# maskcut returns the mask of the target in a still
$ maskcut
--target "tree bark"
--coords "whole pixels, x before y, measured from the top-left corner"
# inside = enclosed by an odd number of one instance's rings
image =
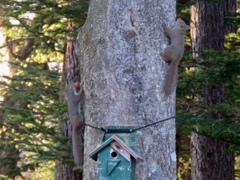
[[[229,153],[230,145],[230,144],[213,138],[202,136],[196,133],[192,132],[191,137],[191,175],[192,179],[197,180],[213,179],[220,180],[234,180],[234,154],[230,151]]]
[[[175,93],[168,97],[163,94],[163,87],[168,66],[160,57],[160,52],[167,46],[167,39],[162,28],[162,22],[166,23],[169,27],[173,27],[175,20],[175,1],[171,0],[151,1],[137,0],[108,1],[110,0],[92,0],[90,4],[87,21],[83,27],[79,30],[77,54],[80,60],[81,74],[85,97],[84,102],[84,107],[85,123],[99,127],[103,127],[111,125],[116,126],[133,126],[140,127],[175,115]],[[165,122],[150,126],[141,130],[137,131],[137,150],[144,158],[144,163],[137,163],[136,172],[136,179],[176,179],[175,127],[175,118]],[[89,153],[102,143],[103,132],[86,126],[85,130],[84,179],[89,180],[96,179],[97,167],[97,163],[89,158]]]
[[[67,36],[67,41],[66,45],[64,61],[63,66],[63,81],[64,87],[62,87],[63,89],[68,86],[74,82],[81,83],[81,79],[79,66],[79,62],[75,49],[73,34],[71,34]],[[73,167],[77,165],[68,163],[68,164],[57,163],[56,166],[55,179],[58,180],[60,179],[65,180],[82,180],[83,178],[83,174],[81,169],[76,169]],[[61,130],[60,134],[64,136],[73,138],[74,131],[73,126],[70,121],[69,119],[67,122],[59,122],[60,130]],[[68,21],[68,29],[71,33],[76,32],[76,29],[74,23],[69,20]],[[79,151],[82,156],[84,150],[83,145],[79,147]],[[68,5],[73,6],[73,4],[77,2],[74,0],[70,0],[69,2],[68,0]],[[69,146],[71,146],[71,152],[67,152],[65,153],[70,153],[72,154],[73,150],[72,151],[73,148],[72,141],[69,141]],[[81,132],[82,136],[84,132],[79,131],[76,132]],[[69,111],[68,116],[70,119],[70,113]],[[83,166],[83,164],[78,164],[79,166]],[[73,160],[74,159],[72,155],[72,159]]]
[[[192,133],[191,138],[191,174],[192,179],[197,180],[214,179],[219,180],[226,179],[230,180],[234,179],[234,156],[233,152],[229,150],[230,148],[230,144],[217,140],[213,138],[201,136],[196,133]],[[191,27],[192,50],[196,55],[198,51],[205,50],[211,50],[222,51],[224,48],[224,1],[198,1],[195,5],[191,7]],[[206,83],[211,85],[211,87],[205,90],[205,96],[201,99],[208,105],[218,104],[222,103],[222,101],[224,94],[224,85],[220,83],[217,84],[208,80]],[[211,114],[214,119],[220,119],[219,115],[215,114]]]
[[[224,33],[226,34],[231,33],[236,33],[238,28],[237,24],[229,24],[233,22],[234,22],[234,18],[236,18],[236,12],[237,8],[236,4],[237,4],[236,0],[226,0],[225,3],[224,8],[225,6],[225,15],[229,16],[226,18],[225,19],[225,24],[226,24],[224,29]],[[229,22],[226,22],[227,21]]]
[[[68,41],[66,44],[66,48],[63,66],[63,82],[65,85],[65,87],[74,82],[81,82],[80,72],[79,65],[79,61],[77,56],[75,52],[75,48],[72,37],[67,37]],[[56,162],[55,176],[55,180],[80,180],[84,177],[82,177],[82,172],[78,170],[74,170],[74,165],[69,163],[67,164],[62,164],[62,162]],[[70,121],[69,119],[66,123],[61,121],[59,122],[60,134],[67,137],[72,137],[72,127]],[[69,29],[73,30],[72,23],[70,22],[68,23]],[[69,147],[70,145],[72,150],[72,145],[71,141],[69,141]],[[82,151],[83,153],[83,146],[79,147]],[[71,153],[72,155],[72,152],[65,152],[67,153]],[[73,156],[72,159],[73,161]]]
[[[69,41],[66,46],[66,51],[64,61],[63,80],[64,84],[68,85],[69,84],[75,81],[80,82],[79,62],[74,50],[74,43],[70,41]],[[82,178],[82,174],[83,173],[78,170],[74,170],[74,164],[69,163],[67,164],[62,164],[62,162],[57,161],[56,163],[55,176],[55,180],[81,180]],[[72,137],[72,127],[69,119],[66,123],[61,121],[59,123],[60,132],[62,136],[71,137]],[[72,144],[70,140],[68,144],[72,147]],[[65,152],[67,153],[71,153],[72,155],[72,152]],[[72,159],[73,161],[73,156]]]

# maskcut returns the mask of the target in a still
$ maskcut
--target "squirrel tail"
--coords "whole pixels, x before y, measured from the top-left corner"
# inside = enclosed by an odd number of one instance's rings
[[[83,146],[82,133],[83,133],[81,129],[74,129],[74,128],[73,126],[72,137],[72,141],[74,161],[76,165],[82,167],[83,165]]]
[[[73,155],[75,163],[77,166],[82,167],[83,165],[83,157],[84,153],[83,148],[83,136],[82,138],[84,131],[84,120],[82,114],[77,114],[72,120],[71,122],[72,126],[72,143]]]
[[[174,63],[173,64],[171,61],[170,66],[168,70],[166,79],[164,87],[164,91],[167,96],[171,94],[176,86],[177,82],[178,70],[178,65]]]

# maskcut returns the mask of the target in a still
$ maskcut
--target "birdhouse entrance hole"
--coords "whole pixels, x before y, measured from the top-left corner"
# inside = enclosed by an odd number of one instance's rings
[[[111,155],[113,158],[117,157],[118,153],[117,155],[117,152],[113,151],[112,153],[111,151]]]

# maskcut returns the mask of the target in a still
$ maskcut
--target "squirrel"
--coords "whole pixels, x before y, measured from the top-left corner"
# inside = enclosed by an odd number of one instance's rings
[[[160,54],[162,58],[165,62],[170,63],[170,66],[167,73],[166,81],[164,87],[164,91],[166,95],[170,95],[170,94],[173,90],[177,82],[178,68],[179,63],[183,56],[184,52],[185,41],[184,40],[184,33],[191,28],[187,25],[186,24],[182,19],[178,18],[176,22],[176,24],[174,28],[170,30],[164,23],[162,26],[163,28],[169,38],[170,38],[171,44],[165,48],[165,50]]]
[[[80,101],[82,100],[83,96],[83,91],[84,90],[80,89],[80,86],[78,82],[76,82],[71,84],[69,85],[71,86],[66,87],[63,92],[64,95],[67,101],[68,107],[68,111],[70,120],[72,127],[72,139],[73,153],[74,161],[77,166],[82,166],[83,164],[83,139],[82,137],[84,129],[84,120],[83,116],[80,111]]]

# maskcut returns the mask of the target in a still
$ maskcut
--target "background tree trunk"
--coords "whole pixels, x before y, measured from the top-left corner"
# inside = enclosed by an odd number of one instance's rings
[[[68,41],[66,44],[66,48],[63,66],[63,83],[66,86],[74,82],[81,82],[80,72],[79,65],[79,61],[77,56],[75,52],[75,48],[72,37],[67,37]],[[65,164],[60,163],[62,162],[58,162],[56,163],[55,176],[55,180],[81,180],[82,178],[82,172],[78,170],[74,170],[74,164],[69,164],[71,163]],[[60,132],[62,136],[71,137],[72,137],[72,127],[69,119],[67,122],[60,121],[59,124]],[[70,21],[68,24],[70,30],[74,31],[74,30]],[[69,143],[69,147],[70,145],[72,150],[72,145],[71,141],[70,140]],[[72,154],[72,151],[70,152],[66,152]],[[83,152],[83,147],[82,150]],[[72,159],[73,161],[73,156]]]
[[[236,0],[225,0],[225,5],[224,3],[225,10],[224,8],[225,14],[226,17],[227,14],[227,18],[225,17],[225,23],[226,21],[226,20],[230,22],[231,23],[235,22],[232,20],[235,18],[237,9],[237,5],[235,4],[237,4]],[[224,32],[225,34],[232,33],[236,33],[236,32],[238,28],[237,24],[229,24],[224,26]]]
[[[160,53],[168,43],[166,36],[163,31],[162,26],[162,22],[166,23],[169,27],[173,27],[175,23],[175,14],[176,2],[172,0],[151,1],[137,0],[127,0],[117,1],[102,0],[96,1],[92,0],[90,6],[86,23],[79,31],[78,40],[78,56],[80,60],[82,83],[84,88],[85,100],[84,111],[86,123],[99,127],[103,127],[111,125],[120,126],[143,126],[175,115],[175,94],[173,93],[169,98],[162,93],[168,65],[160,59]],[[137,150],[144,158],[144,163],[137,163],[136,179],[176,179],[175,127],[175,118],[171,120],[137,131]],[[89,158],[90,152],[102,143],[103,132],[86,126],[85,131],[84,175],[84,179],[88,180],[92,180],[96,178],[96,162]]]
[[[192,179],[197,180],[214,179],[219,180],[226,179],[230,180],[234,179],[234,155],[232,151],[229,151],[230,145],[227,143],[212,138],[201,136],[195,133],[192,133],[191,138],[191,173]],[[195,5],[191,7],[191,20],[192,24],[191,26],[192,50],[194,53],[198,51],[205,50],[211,50],[222,51],[224,48],[224,1],[198,1]],[[224,88],[223,84],[219,83],[217,84],[213,82],[208,81],[207,84],[211,84],[211,88],[208,88],[205,93],[205,97],[202,97],[205,103],[210,106],[214,104],[218,104],[222,103],[222,99],[224,95]],[[213,113],[212,116],[215,119],[221,119],[218,115]],[[229,150],[225,153],[224,150]]]

